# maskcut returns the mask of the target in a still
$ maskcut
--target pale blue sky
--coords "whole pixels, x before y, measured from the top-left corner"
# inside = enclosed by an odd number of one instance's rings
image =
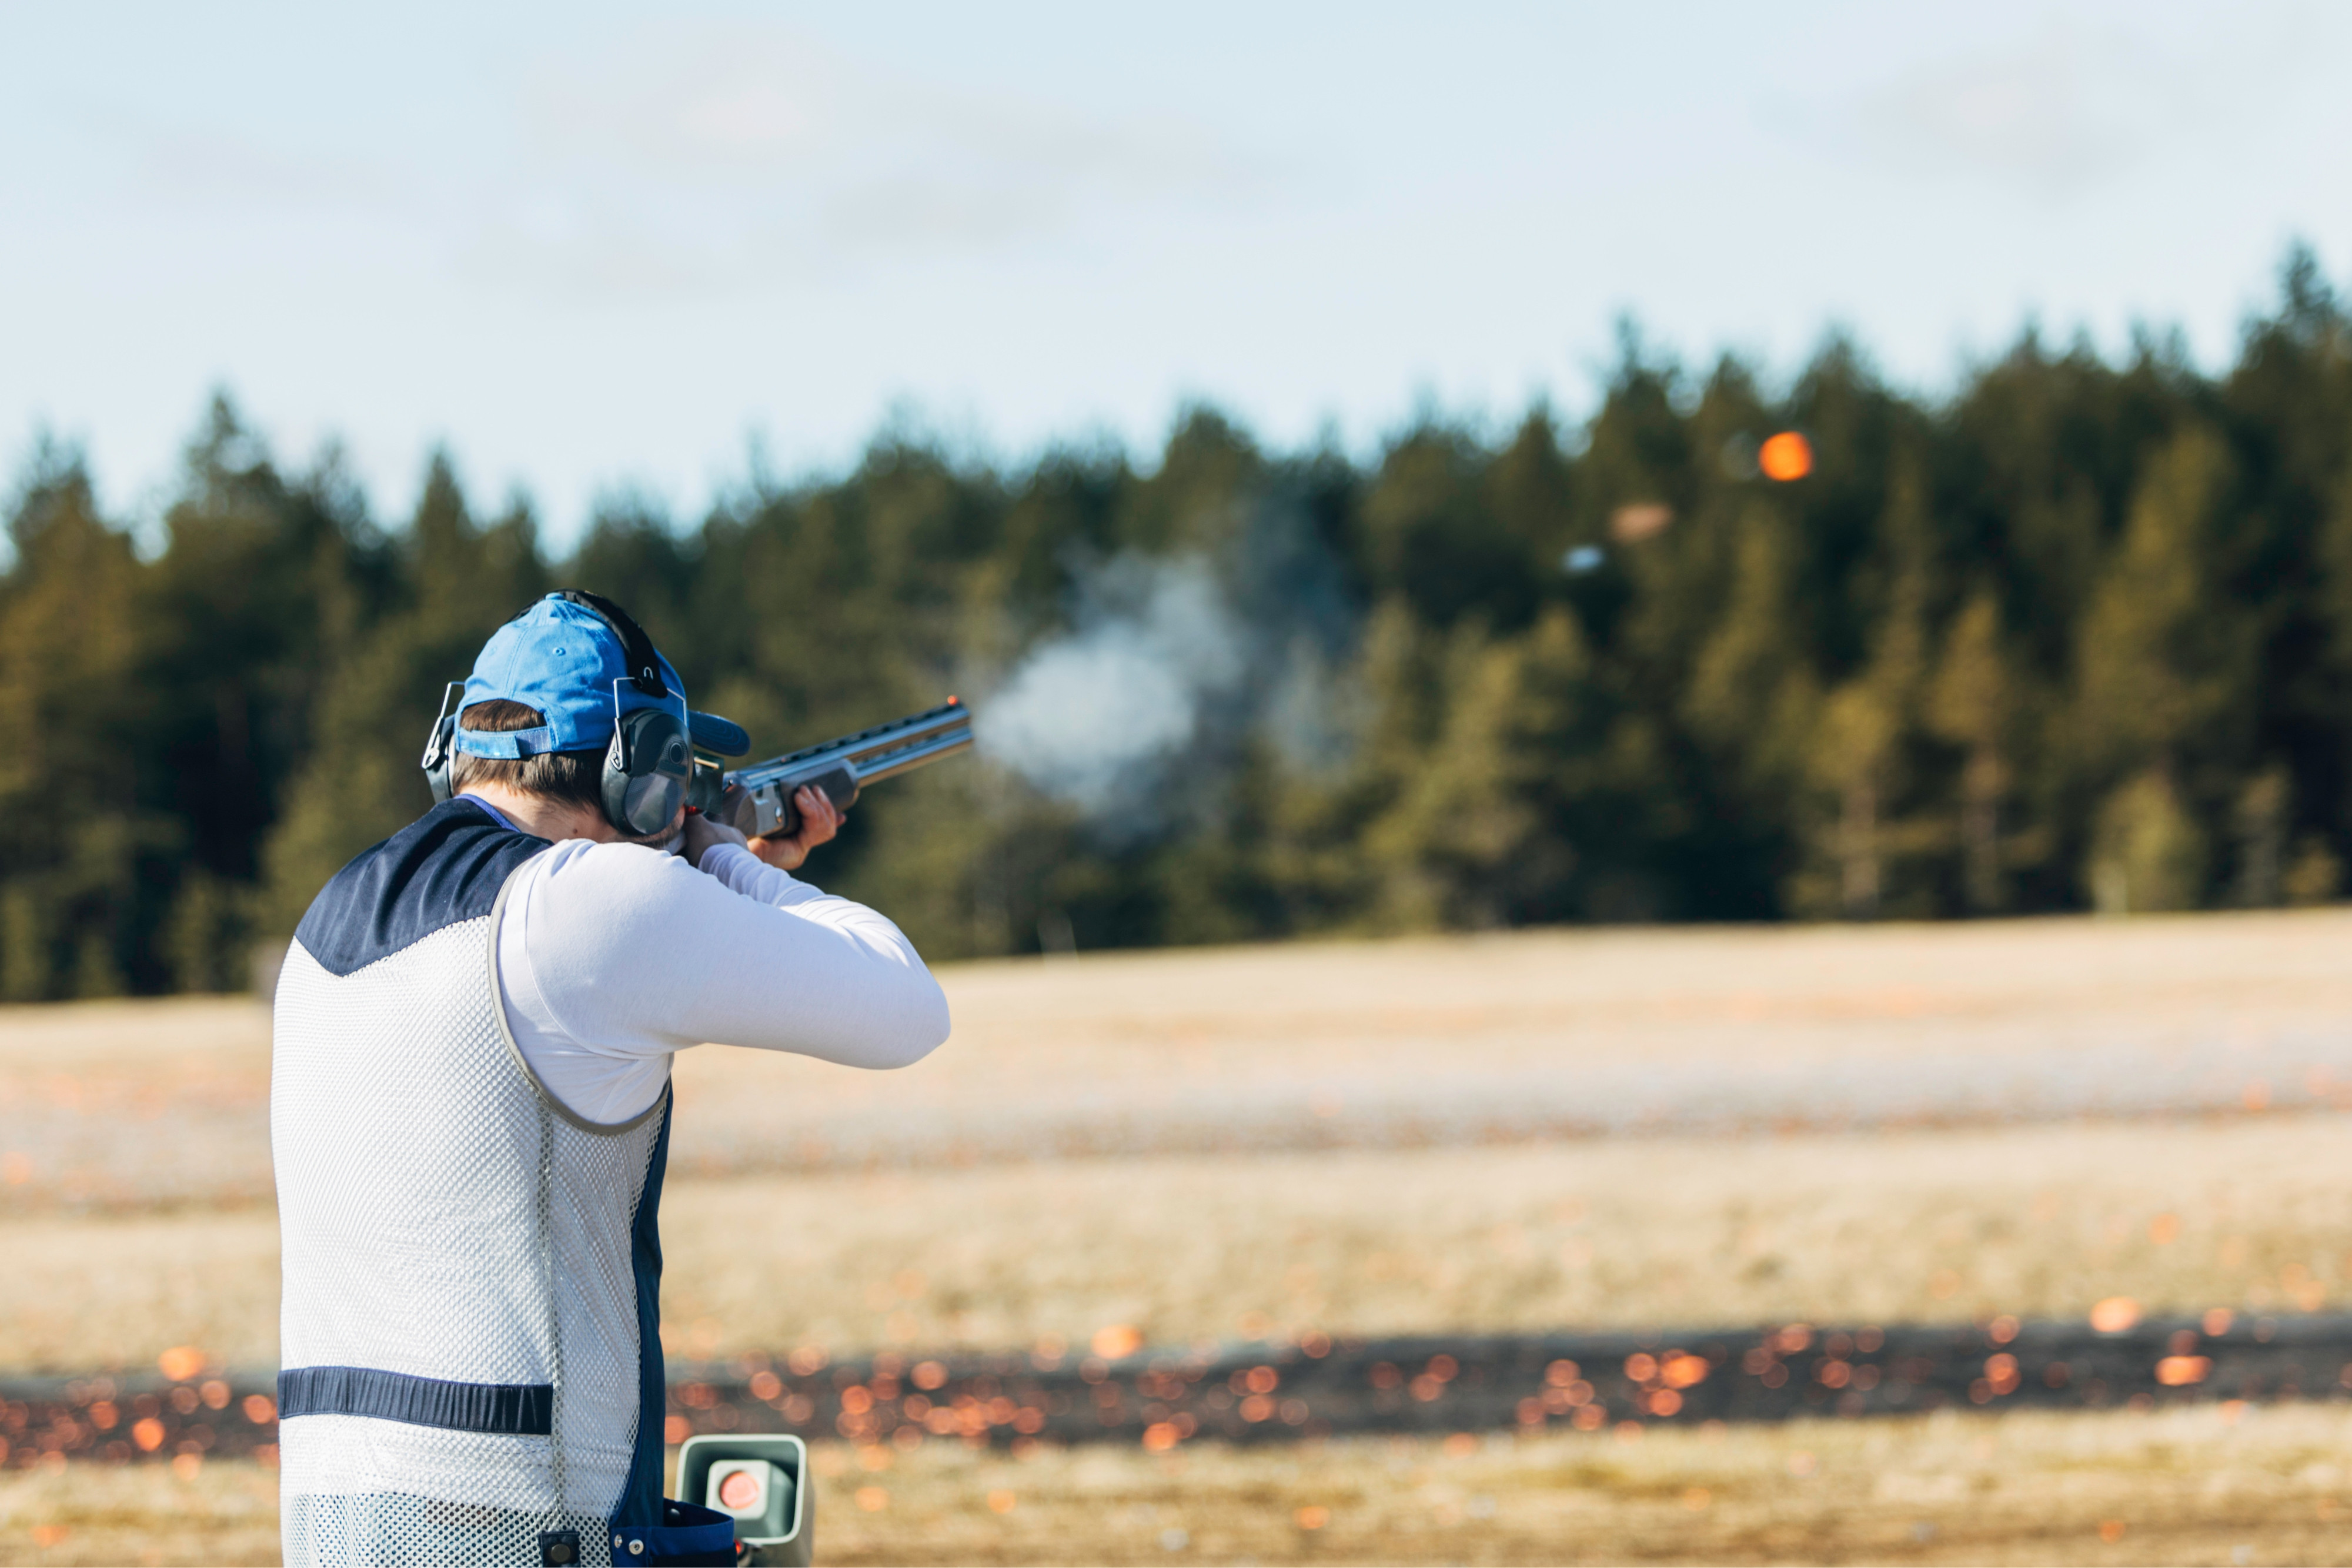
[[[152,516],[209,387],[226,384],[289,461],[340,434],[383,515],[404,513],[429,444],[447,440],[479,500],[526,486],[557,542],[573,537],[600,490],[633,484],[689,515],[743,474],[754,434],[784,476],[848,462],[893,407],[1015,461],[1049,439],[1108,432],[1148,452],[1186,397],[1209,397],[1284,445],[1330,427],[1361,448],[1423,402],[1507,420],[1540,394],[1571,415],[1589,407],[1620,309],[1692,358],[1733,347],[1785,374],[1833,321],[1850,326],[1900,382],[1936,390],[2033,316],[2116,347],[2135,318],[2180,325],[2205,362],[2223,360],[2291,235],[2309,237],[2333,276],[2352,271],[2352,9],[2322,5],[626,5],[356,6],[0,5],[0,455],[12,466],[41,426],[87,444],[110,506]]]

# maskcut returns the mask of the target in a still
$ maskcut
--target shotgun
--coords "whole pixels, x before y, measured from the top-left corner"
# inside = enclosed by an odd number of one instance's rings
[[[800,819],[791,798],[804,784],[820,788],[838,810],[848,810],[866,785],[902,774],[969,749],[973,744],[970,710],[951,696],[945,705],[897,721],[740,768],[725,769],[718,759],[698,752],[688,802],[713,821],[754,837],[795,831]]]

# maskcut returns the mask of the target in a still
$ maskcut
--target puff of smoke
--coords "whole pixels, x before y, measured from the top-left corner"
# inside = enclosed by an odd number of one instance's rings
[[[1130,555],[1074,570],[1074,630],[1033,649],[976,716],[981,749],[1049,796],[1079,807],[1096,831],[1118,841],[1215,818],[1251,737],[1263,737],[1285,767],[1310,776],[1343,766],[1353,747],[1357,716],[1349,663],[1359,619],[1339,565],[1295,496],[1261,496],[1199,529],[1222,544],[1169,559]]]
[[[1243,631],[1207,563],[1195,559],[1157,562],[1130,557],[1113,561],[1084,583],[1077,628],[1034,651],[976,716],[976,736],[982,750],[1048,795],[1068,801],[1098,820],[1135,812],[1152,793],[1157,768],[1195,743],[1208,706],[1234,690],[1249,666]]]

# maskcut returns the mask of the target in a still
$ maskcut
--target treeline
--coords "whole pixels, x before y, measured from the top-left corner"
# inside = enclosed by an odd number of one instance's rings
[[[948,766],[877,789],[810,874],[890,911],[937,956],[1575,921],[1859,919],[2277,904],[2336,897],[2352,843],[2352,376],[2345,310],[2301,252],[2226,374],[2209,378],[2154,337],[2119,363],[2030,334],[1934,404],[1888,388],[1852,345],[1834,340],[1781,392],[1733,359],[1694,375],[1628,341],[1596,414],[1570,432],[1539,408],[1499,440],[1433,416],[1402,433],[1367,466],[1330,451],[1270,454],[1213,411],[1189,413],[1148,468],[1113,449],[1071,448],[1006,473],[893,435],[838,479],[742,494],[690,528],[627,504],[605,508],[569,559],[551,560],[527,505],[478,511],[446,457],[432,461],[413,515],[385,527],[333,455],[290,473],[217,400],[191,445],[175,498],[152,537],[100,515],[76,453],[40,446],[9,508],[14,549],[0,600],[0,997],[19,999],[240,987],[256,943],[285,933],[330,873],[428,803],[415,761],[444,681],[462,675],[487,632],[552,585],[586,586],[631,606],[677,662],[693,694],[780,750],[961,694],[984,706],[1034,652],[1123,612],[1099,588],[1136,563],[1184,563],[1248,631],[1253,667],[1195,696],[1180,739],[1136,764],[1166,787],[1129,792],[1118,812],[1001,765]],[[1806,437],[1811,472],[1778,480],[1758,470],[1758,443],[1782,430]],[[1305,669],[1305,704],[1237,698]]]

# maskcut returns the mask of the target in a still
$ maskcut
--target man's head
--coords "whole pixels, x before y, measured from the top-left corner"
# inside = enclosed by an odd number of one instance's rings
[[[450,779],[453,793],[464,793],[476,787],[486,786],[583,808],[602,815],[603,747],[564,751],[549,751],[515,758],[485,757],[459,751],[451,758]],[[538,710],[509,699],[496,698],[465,706],[459,713],[459,727],[479,733],[510,733],[532,731],[547,725],[546,716]]]
[[[684,803],[695,747],[724,756],[748,750],[748,737],[729,720],[688,710],[677,674],[625,611],[596,596],[567,591],[548,596],[502,627],[485,644],[467,682],[448,746],[451,790],[491,785],[558,802],[592,807],[623,837],[657,837],[673,830]]]

